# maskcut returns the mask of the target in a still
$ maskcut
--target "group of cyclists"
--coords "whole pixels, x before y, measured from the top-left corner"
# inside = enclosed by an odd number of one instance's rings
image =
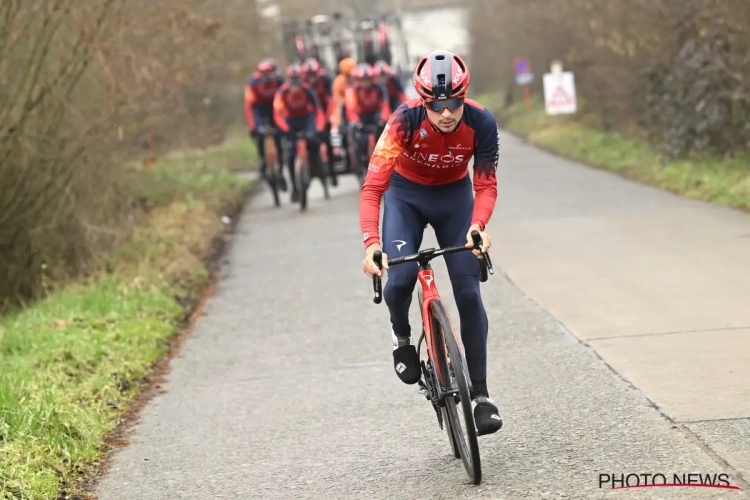
[[[379,138],[389,117],[407,98],[400,80],[387,62],[380,60],[374,64],[360,63],[350,56],[339,61],[339,74],[333,79],[315,58],[310,57],[301,63],[292,63],[282,72],[274,60],[268,57],[259,62],[245,89],[244,107],[246,121],[251,137],[255,139],[260,159],[261,175],[265,178],[268,172],[265,137],[272,133],[280,164],[287,166],[292,187],[291,203],[299,202],[299,192],[294,169],[296,150],[294,137],[300,132],[306,132],[306,142],[311,171],[329,177],[333,187],[338,184],[333,162],[341,156],[349,171],[364,170],[368,164],[367,151],[369,134],[365,130],[366,125],[375,125],[374,134]],[[282,173],[280,180],[281,191],[287,191],[288,186]],[[325,144],[327,161],[321,161],[321,144]],[[350,155],[349,141],[355,141],[355,155]]]
[[[496,119],[486,107],[466,96],[471,76],[465,60],[448,50],[436,50],[423,57],[413,71],[413,85],[419,97],[407,100],[400,82],[384,61],[363,65],[348,57],[339,62],[340,73],[332,82],[314,58],[287,67],[283,78],[272,60],[263,60],[247,87],[245,110],[250,133],[257,136],[265,123],[275,123],[280,131],[275,140],[280,152],[283,133],[302,130],[309,131],[308,149],[315,159],[325,132],[338,133],[345,142],[351,132],[357,146],[354,161],[367,170],[359,197],[360,229],[365,251],[362,269],[367,276],[389,274],[382,294],[390,313],[394,372],[405,384],[417,384],[421,377],[420,360],[412,338],[409,310],[418,272],[417,265],[388,268],[388,255],[406,255],[418,252],[426,226],[433,226],[440,247],[463,245],[473,248],[471,233],[478,230],[485,251],[492,245],[485,228],[494,210],[497,196],[497,170],[500,136]],[[488,320],[479,289],[479,249],[473,253],[455,253],[445,257],[459,315],[462,341],[471,382],[471,397],[478,435],[491,434],[503,427],[497,404],[490,398],[487,383],[487,352]],[[360,133],[367,124],[377,124],[378,141],[368,159],[367,138]],[[294,141],[288,140],[287,161],[294,186]],[[264,174],[266,169],[262,140],[258,143]],[[374,253],[382,252],[383,269],[375,264]],[[469,161],[474,158],[473,175],[469,172]],[[335,179],[332,167],[326,171]],[[292,202],[298,197],[293,189]]]

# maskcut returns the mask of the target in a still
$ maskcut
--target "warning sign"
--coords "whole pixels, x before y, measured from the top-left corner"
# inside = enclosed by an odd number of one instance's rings
[[[561,72],[557,73],[546,73],[543,78],[545,106],[548,115],[567,114],[575,113],[577,109],[574,76],[572,72]]]

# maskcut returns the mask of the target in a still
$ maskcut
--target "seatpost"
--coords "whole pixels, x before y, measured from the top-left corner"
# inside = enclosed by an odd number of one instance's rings
[[[374,294],[373,303],[378,304],[382,302],[382,283],[381,278],[377,274],[373,274],[373,282]],[[382,269],[382,253],[380,250],[376,250],[373,254],[373,261],[380,271]]]

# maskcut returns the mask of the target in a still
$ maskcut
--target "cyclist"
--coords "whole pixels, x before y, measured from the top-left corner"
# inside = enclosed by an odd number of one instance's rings
[[[244,109],[246,121],[250,132],[250,136],[256,139],[257,147],[261,162],[261,175],[265,177],[267,168],[266,161],[264,133],[264,122],[267,121],[270,126],[274,126],[274,120],[273,103],[275,94],[284,82],[273,59],[268,58],[259,62],[257,69],[246,86],[244,99],[245,103]],[[274,140],[279,160],[283,166],[282,132],[278,131],[274,136]],[[286,191],[287,187],[285,178],[281,174],[281,189]]]
[[[325,118],[324,137],[328,154],[328,162],[329,174],[333,186],[337,186],[337,177],[333,168],[332,150],[330,138],[331,126],[329,118],[330,114],[326,111],[331,107],[332,89],[332,81],[326,72],[315,58],[308,58],[301,67],[301,71],[305,81],[315,92],[324,111]]]
[[[396,110],[400,105],[407,101],[407,97],[400,79],[396,75],[389,64],[383,60],[379,60],[375,65],[375,67],[379,83],[385,87],[387,91],[389,100],[389,104],[392,110]]]
[[[373,264],[372,253],[382,247],[384,268],[388,257],[416,253],[420,247],[426,225],[433,226],[440,247],[464,244],[473,247],[470,231],[480,231],[484,249],[489,250],[491,243],[485,227],[494,209],[497,195],[496,173],[499,145],[499,134],[496,121],[486,107],[465,97],[470,78],[468,67],[460,57],[447,50],[436,50],[421,59],[416,67],[413,79],[419,98],[408,100],[391,116],[370,160],[368,173],[360,195],[360,221],[366,253],[362,270],[369,276],[383,273]],[[472,384],[473,409],[478,435],[493,433],[503,426],[496,403],[489,398],[486,380],[486,368],[488,320],[479,291],[479,250],[473,250],[474,255],[468,252],[446,255],[445,259],[460,319],[461,333]],[[420,365],[416,349],[410,342],[411,332],[408,313],[417,277],[417,266],[403,265],[389,270],[383,297],[389,309],[392,331],[394,368],[399,378],[407,384],[417,383],[420,378]],[[379,235],[380,199],[384,195],[382,244]],[[473,188],[477,195],[474,200],[468,162],[474,156]]]
[[[315,171],[317,165],[319,145],[318,136],[324,128],[324,112],[314,91],[303,81],[299,63],[288,66],[285,75],[287,80],[277,92],[273,104],[275,121],[283,132],[287,133],[288,163],[293,190],[291,196],[291,202],[299,202],[299,195],[294,172],[294,164],[296,156],[296,133],[303,130],[307,132],[307,149],[310,160],[311,171]]]
[[[367,149],[368,135],[361,132],[365,126],[377,124],[379,129],[377,135],[381,134],[391,112],[388,102],[386,90],[375,81],[376,77],[375,69],[367,64],[360,64],[353,73],[354,84],[347,89],[345,103],[347,120],[350,124],[350,128],[354,132],[357,149],[357,159],[363,167],[367,162]]]
[[[340,74],[336,76],[333,82],[333,90],[332,97],[328,113],[330,117],[331,127],[331,141],[340,144],[340,149],[345,155],[348,150],[348,142],[347,134],[343,133],[347,125],[344,109],[345,94],[347,89],[351,83],[351,72],[356,68],[357,64],[355,59],[349,57],[342,59],[339,63],[339,68]]]

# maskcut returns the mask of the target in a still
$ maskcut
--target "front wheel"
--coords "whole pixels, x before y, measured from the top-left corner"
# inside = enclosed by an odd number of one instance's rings
[[[295,161],[295,175],[297,182],[297,187],[299,195],[300,210],[305,211],[307,207],[308,196],[307,195],[308,188],[310,181],[309,165],[307,159],[304,155],[298,155]]]
[[[444,393],[458,390],[459,402],[454,396],[445,397],[445,411],[449,428],[463,462],[467,474],[474,484],[481,484],[481,463],[475,425],[471,403],[468,371],[461,351],[458,345],[454,331],[444,306],[440,300],[434,300],[430,305],[430,310],[433,334],[436,346],[436,353],[438,358],[436,365],[439,372],[438,383]],[[459,417],[459,403],[460,408],[463,418]]]
[[[274,148],[273,141],[269,140],[269,144],[267,145],[266,168],[267,181],[272,192],[273,199],[275,207],[280,207],[281,203],[279,193],[280,185],[282,181],[282,175],[276,152]]]

